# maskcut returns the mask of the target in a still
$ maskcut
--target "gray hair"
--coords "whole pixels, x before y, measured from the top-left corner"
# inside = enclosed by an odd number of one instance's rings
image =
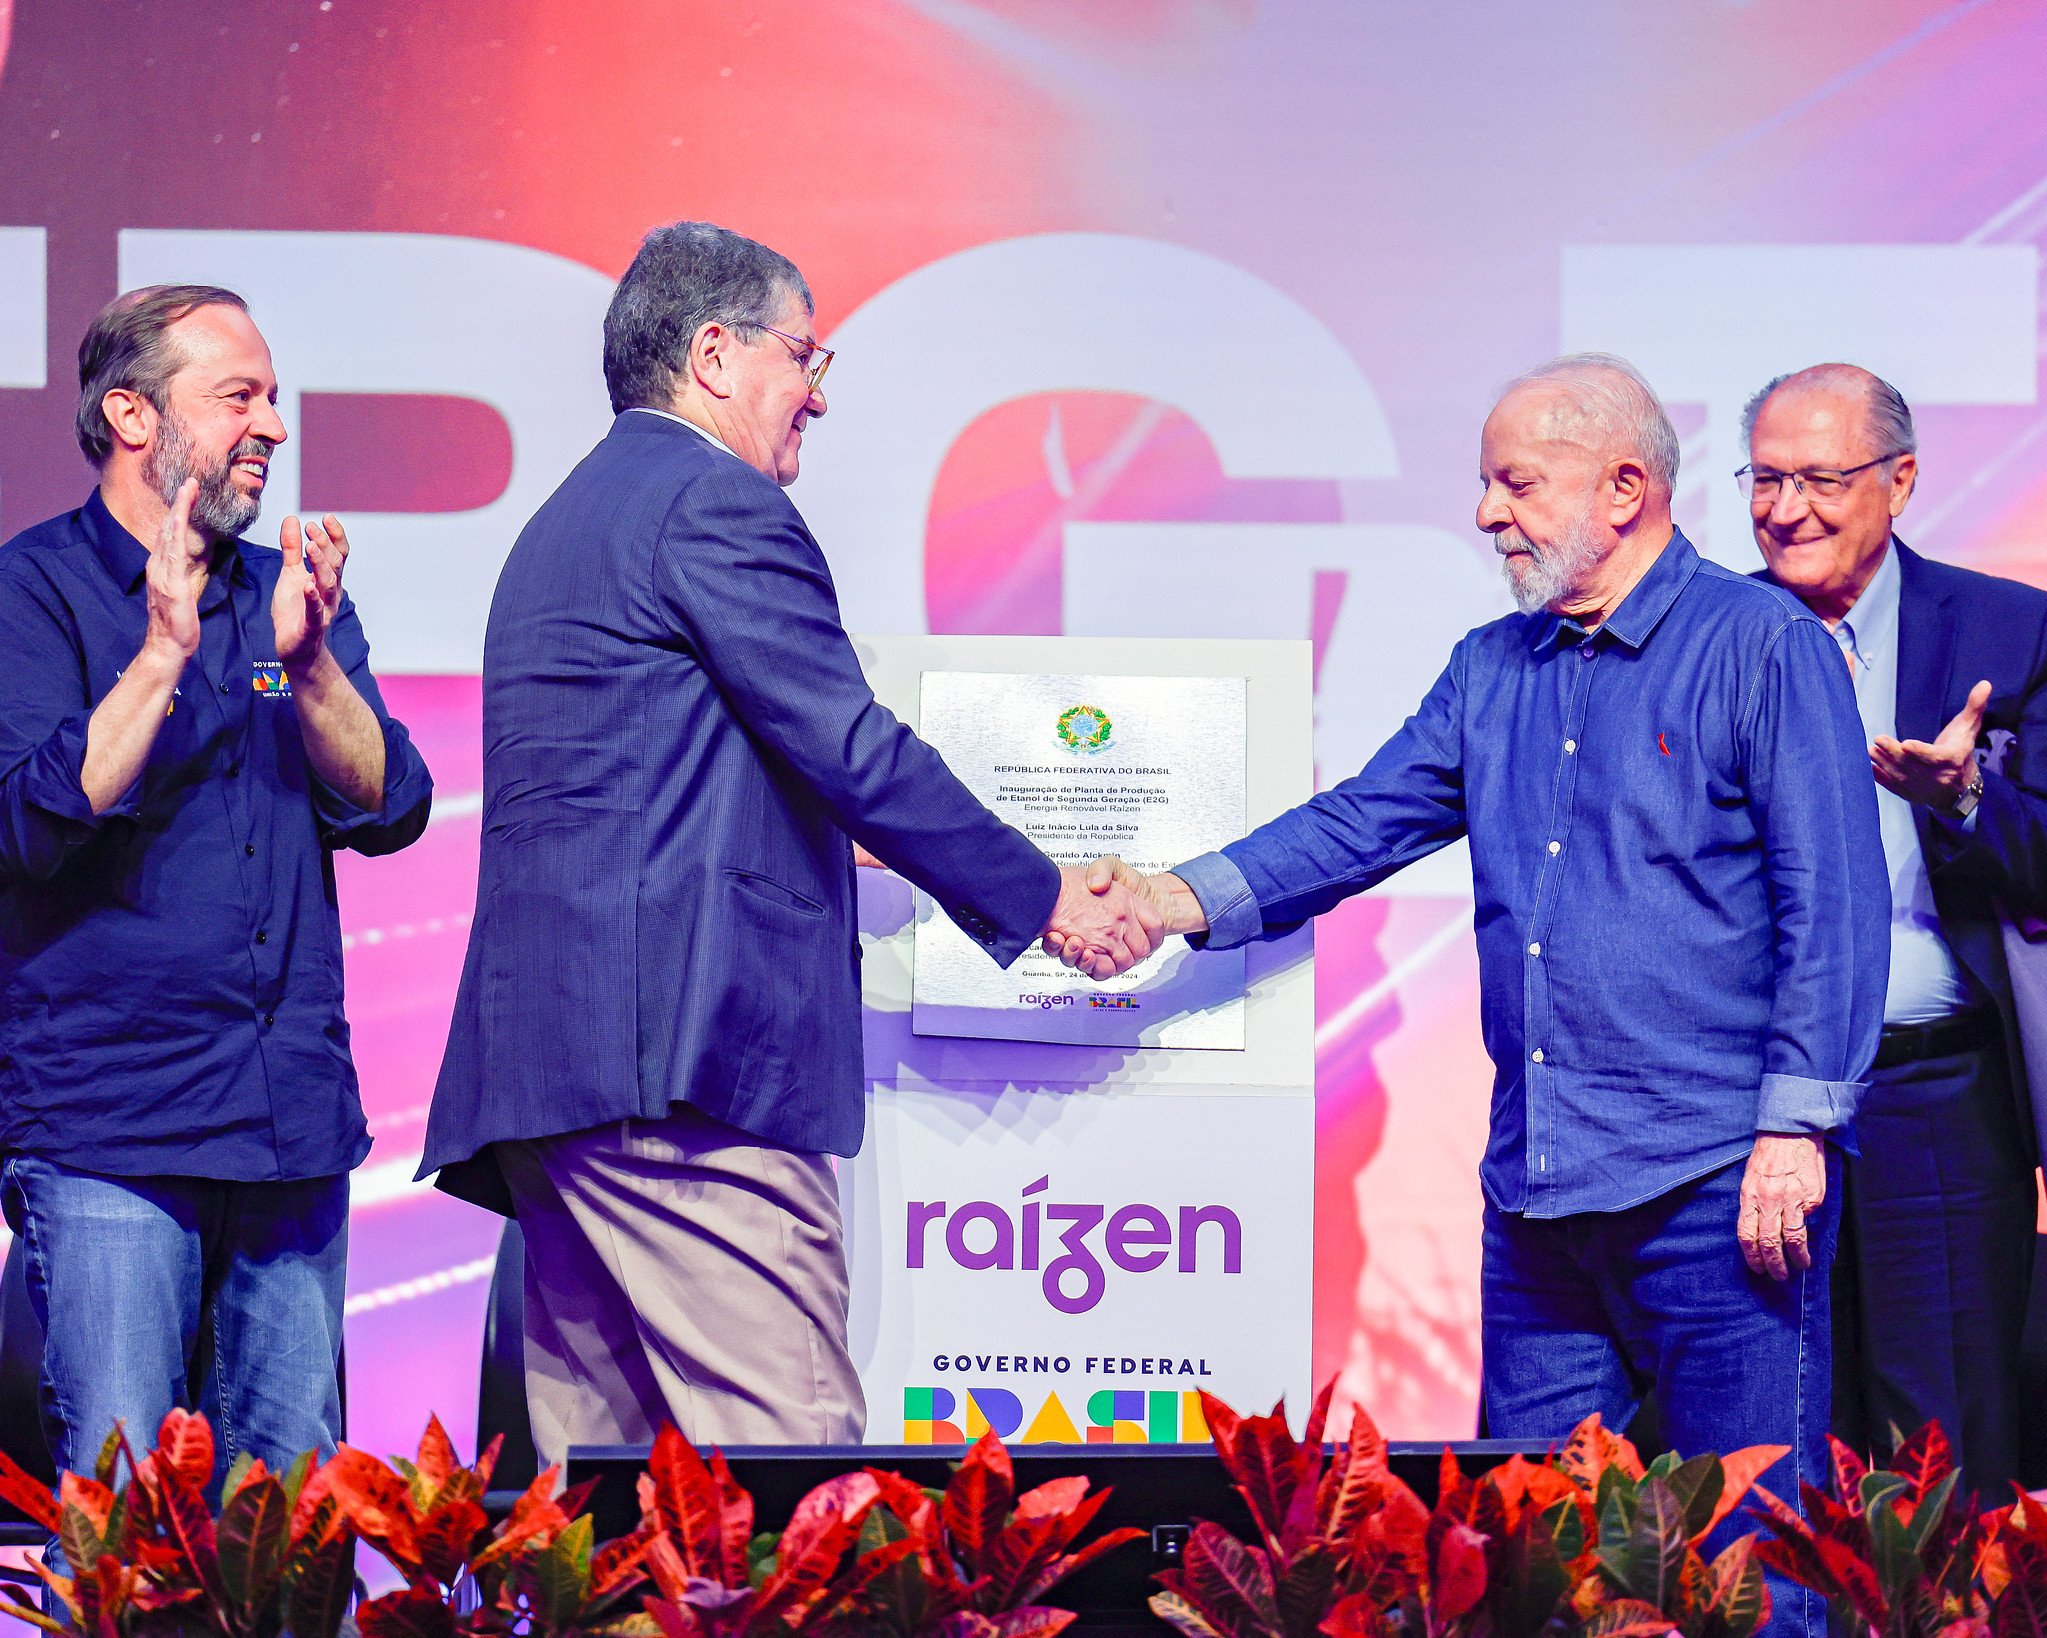
[[[1622,451],[1639,458],[1651,482],[1666,492],[1673,491],[1680,461],[1679,441],[1658,397],[1642,374],[1620,356],[1584,351],[1561,356],[1511,379],[1499,395],[1502,399],[1523,388],[1552,385],[1563,389],[1576,425],[1570,430],[1600,451]]]
[[[1768,399],[1780,388],[1791,383],[1795,389],[1852,391],[1862,396],[1870,430],[1883,459],[1916,452],[1916,431],[1910,406],[1899,391],[1888,382],[1862,367],[1841,363],[1827,363],[1776,376],[1748,400],[1741,417],[1744,443],[1752,441],[1755,422]]]
[[[671,401],[690,346],[703,325],[714,322],[729,326],[750,342],[793,291],[814,312],[810,289],[794,264],[776,251],[715,224],[686,220],[650,230],[619,284],[604,319],[602,364],[614,413],[637,407],[667,408]]]

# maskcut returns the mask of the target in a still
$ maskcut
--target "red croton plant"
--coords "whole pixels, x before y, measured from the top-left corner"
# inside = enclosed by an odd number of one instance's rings
[[[1074,1614],[1039,1602],[1065,1577],[1138,1533],[1119,1529],[1079,1545],[1106,1497],[1075,1476],[1016,1495],[1010,1458],[992,1434],[972,1448],[941,1492],[873,1468],[850,1472],[811,1491],[780,1535],[755,1533],[753,1503],[716,1452],[705,1458],[671,1429],[659,1438],[639,1486],[640,1522],[626,1537],[597,1548],[582,1489],[557,1496],[550,1469],[492,1526],[482,1506],[496,1450],[463,1467],[436,1420],[412,1460],[388,1465],[354,1449],[277,1474],[244,1459],[226,1475],[218,1518],[204,1501],[216,1454],[204,1419],[174,1411],[140,1459],[117,1433],[88,1477],[67,1475],[54,1496],[0,1456],[0,1495],[60,1539],[73,1574],[42,1573],[70,1627],[103,1638],[337,1638],[351,1607],[358,1542],[386,1558],[404,1584],[353,1609],[362,1638],[851,1638],[1029,1638],[1061,1632]],[[1903,1445],[1891,1469],[1871,1471],[1836,1444],[1833,1496],[1807,1488],[1804,1517],[1754,1484],[1782,1447],[1641,1463],[1632,1445],[1589,1420],[1545,1462],[1516,1458],[1473,1478],[1446,1453],[1433,1509],[1391,1471],[1386,1443],[1361,1411],[1344,1442],[1325,1448],[1326,1389],[1298,1442],[1280,1413],[1246,1418],[1204,1395],[1216,1449],[1255,1521],[1250,1541],[1201,1522],[1152,1608],[1192,1638],[1749,1638],[1768,1615],[1764,1565],[1830,1599],[1838,1632],[1881,1638],[2047,1638],[2047,1506],[2024,1497],[1989,1513],[1962,1494],[1947,1441],[1931,1427]],[[1701,1544],[1751,1496],[1769,1535],[1740,1537],[1708,1561]],[[55,1633],[67,1627],[7,1587],[0,1610]]]
[[[1331,1395],[1325,1388],[1298,1443],[1278,1407],[1269,1416],[1241,1418],[1220,1402],[1203,1396],[1216,1449],[1255,1520],[1256,1540],[1242,1543],[1212,1522],[1196,1526],[1180,1568],[1159,1576],[1167,1589],[1152,1599],[1153,1611],[1190,1638],[1386,1638],[1395,1631],[1432,1638],[1535,1638],[1539,1634],[1581,1630],[1591,1638],[1748,1638],[1767,1615],[1768,1601],[1752,1538],[1743,1537],[1708,1562],[1699,1549],[1785,1447],[1757,1447],[1725,1457],[1661,1458],[1645,1468],[1631,1445],[1589,1418],[1548,1462],[1532,1463],[1518,1456],[1473,1479],[1445,1451],[1437,1504],[1429,1509],[1390,1468],[1386,1443],[1362,1409],[1354,1414],[1348,1440],[1325,1452],[1323,1432]]]
[[[1107,1496],[1076,1476],[1016,1496],[1009,1456],[992,1434],[971,1449],[941,1493],[871,1468],[829,1480],[802,1499],[782,1533],[755,1535],[753,1503],[716,1452],[707,1461],[672,1429],[663,1430],[639,1487],[642,1521],[627,1537],[595,1548],[585,1486],[556,1496],[557,1471],[542,1473],[494,1528],[482,1507],[497,1448],[464,1467],[437,1420],[430,1422],[414,1460],[389,1465],[346,1445],[325,1465],[303,1458],[284,1476],[244,1460],[228,1474],[217,1520],[203,1500],[216,1457],[205,1419],[173,1410],[153,1451],[138,1460],[119,1433],[109,1439],[92,1478],[66,1474],[54,1496],[0,1455],[0,1495],[60,1539],[73,1574],[40,1573],[73,1627],[98,1637],[336,1638],[350,1605],[358,1540],[388,1560],[405,1585],[354,1608],[360,1638],[754,1638],[891,1633],[903,1638],[1029,1638],[1061,1632],[1074,1614],[1034,1602],[1072,1572],[1139,1533],[1122,1529],[1077,1546]],[[0,1592],[0,1610],[55,1633],[66,1628],[11,1586]]]

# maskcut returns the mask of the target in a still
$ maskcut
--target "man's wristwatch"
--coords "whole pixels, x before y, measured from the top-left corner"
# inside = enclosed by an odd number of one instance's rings
[[[1952,817],[1958,820],[1966,820],[1978,807],[1984,791],[1984,777],[1980,765],[1972,768],[1970,782],[1956,800],[1951,812]]]

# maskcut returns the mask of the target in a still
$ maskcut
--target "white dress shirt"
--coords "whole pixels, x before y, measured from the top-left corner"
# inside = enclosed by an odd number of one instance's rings
[[[673,413],[645,406],[632,406],[630,412],[646,413],[668,419],[688,428],[727,453],[739,459],[734,451],[713,433],[691,421]]]

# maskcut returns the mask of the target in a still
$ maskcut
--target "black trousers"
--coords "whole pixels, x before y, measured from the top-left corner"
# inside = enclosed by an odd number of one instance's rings
[[[1941,1422],[1963,1466],[1963,1484],[1993,1506],[2009,1501],[2011,1480],[2037,1482],[2040,1384],[2027,1381],[2021,1355],[2035,1249],[2036,1194],[2003,1045],[1992,1045],[1875,1070],[1855,1123],[1860,1152],[1846,1166],[1844,1210],[1836,1266],[1835,1431],[1859,1452],[1888,1456],[1896,1432],[1908,1436],[1930,1419]]]

